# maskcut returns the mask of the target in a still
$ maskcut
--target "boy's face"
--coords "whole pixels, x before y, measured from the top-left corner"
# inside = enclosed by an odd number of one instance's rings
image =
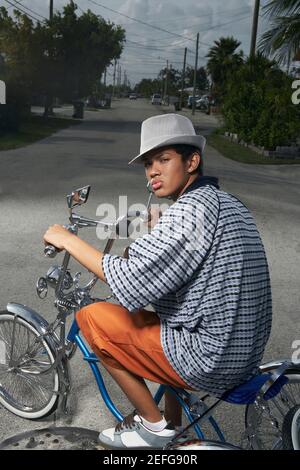
[[[173,148],[162,148],[153,151],[143,158],[147,180],[150,181],[153,191],[157,197],[172,197],[172,199],[177,199],[191,180],[191,161],[189,160],[184,162],[181,156]],[[192,178],[192,180],[195,179],[197,175]]]

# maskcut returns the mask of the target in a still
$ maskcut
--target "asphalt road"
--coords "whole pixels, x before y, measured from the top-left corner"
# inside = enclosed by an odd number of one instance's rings
[[[23,303],[40,312],[49,320],[54,318],[55,312],[52,291],[44,302],[35,295],[35,284],[38,277],[45,274],[52,262],[43,257],[42,235],[50,224],[68,222],[65,197],[72,189],[90,184],[92,188],[88,203],[80,212],[95,218],[98,205],[109,202],[118,208],[119,195],[127,196],[129,205],[140,202],[146,203],[147,195],[143,170],[139,165],[128,167],[127,161],[139,153],[139,133],[142,120],[163,110],[159,107],[155,107],[143,100],[132,101],[121,100],[113,102],[112,109],[85,113],[85,119],[81,125],[71,127],[39,142],[21,149],[0,152],[0,201],[1,205],[0,230],[0,288],[1,310],[10,301]],[[300,313],[299,290],[300,268],[300,165],[286,166],[246,165],[226,159],[213,149],[207,147],[205,158],[205,174],[218,176],[223,189],[239,197],[251,210],[254,215],[265,246],[269,262],[273,292],[274,316],[272,334],[264,356],[266,360],[281,357],[291,357],[293,341],[300,340]],[[78,352],[72,360],[74,415],[68,419],[53,416],[38,422],[30,422],[14,416],[0,406],[0,441],[21,432],[54,424],[67,424],[100,430],[114,425],[115,421],[103,404],[88,366],[84,367]],[[243,427],[243,408],[226,405],[216,412],[230,441],[237,444]],[[132,410],[123,395],[104,372],[106,384],[113,398],[124,413]],[[205,135],[217,124],[214,118],[198,113],[194,122]],[[93,229],[80,232],[82,237],[101,249],[105,243],[97,239]],[[107,287],[101,285],[95,290],[99,295],[108,293]],[[121,253],[126,243],[120,241],[113,252]],[[73,272],[79,266],[72,262]],[[173,110],[165,108],[165,113]]]

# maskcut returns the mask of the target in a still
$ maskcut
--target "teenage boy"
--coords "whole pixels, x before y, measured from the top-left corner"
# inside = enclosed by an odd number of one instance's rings
[[[190,120],[178,114],[164,114],[147,119],[142,125],[140,154],[128,163],[139,162],[144,164],[147,179],[158,198],[171,198],[174,202],[161,216],[151,232],[136,240],[130,245],[127,258],[102,253],[58,225],[50,227],[44,237],[44,241],[66,250],[86,268],[108,283],[119,305],[103,302],[88,305],[77,313],[77,321],[84,336],[105,367],[124,392],[134,407],[134,412],[114,428],[102,431],[99,438],[103,446],[117,449],[162,448],[175,436],[174,424],[178,424],[178,412],[170,395],[166,396],[165,416],[162,416],[144,380],[195,390],[203,390],[219,398],[226,391],[251,378],[257,371],[270,333],[272,312],[270,282],[265,251],[254,221],[248,209],[235,197],[219,189],[217,178],[203,175],[203,154],[205,139],[196,133]],[[150,303],[156,313],[144,309]]]

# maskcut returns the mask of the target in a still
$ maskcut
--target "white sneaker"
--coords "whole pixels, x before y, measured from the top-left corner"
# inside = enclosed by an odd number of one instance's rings
[[[128,416],[114,428],[107,429],[101,432],[99,436],[99,441],[103,447],[110,449],[150,449],[148,448],[162,449],[174,438],[176,433],[174,428],[170,423],[161,431],[155,432],[146,428],[141,417],[135,411]]]

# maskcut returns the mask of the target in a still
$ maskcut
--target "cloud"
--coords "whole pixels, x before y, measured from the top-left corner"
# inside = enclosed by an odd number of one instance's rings
[[[196,34],[200,32],[199,65],[205,65],[206,61],[205,56],[213,42],[223,36],[232,35],[241,42],[241,47],[248,55],[250,44],[252,19],[254,0],[227,0],[225,4],[223,0],[117,0],[94,0],[101,4],[120,13],[113,13],[87,0],[75,0],[82,11],[89,9],[105,18],[123,26],[126,30],[127,42],[120,61],[123,70],[125,69],[132,84],[137,82],[144,77],[154,78],[165,65],[167,58],[175,68],[181,68],[183,59],[184,48],[188,46],[188,55],[187,60],[190,65],[194,64],[195,56]],[[49,12],[47,4],[38,0],[23,0],[23,4],[41,15],[48,16]],[[54,0],[55,8],[61,10],[68,0]],[[135,18],[162,29],[154,29],[146,25],[132,20],[122,15]],[[260,17],[258,33],[266,29],[266,20]],[[261,0],[262,7],[268,0]],[[0,5],[4,4],[7,6],[6,2],[0,0]]]

